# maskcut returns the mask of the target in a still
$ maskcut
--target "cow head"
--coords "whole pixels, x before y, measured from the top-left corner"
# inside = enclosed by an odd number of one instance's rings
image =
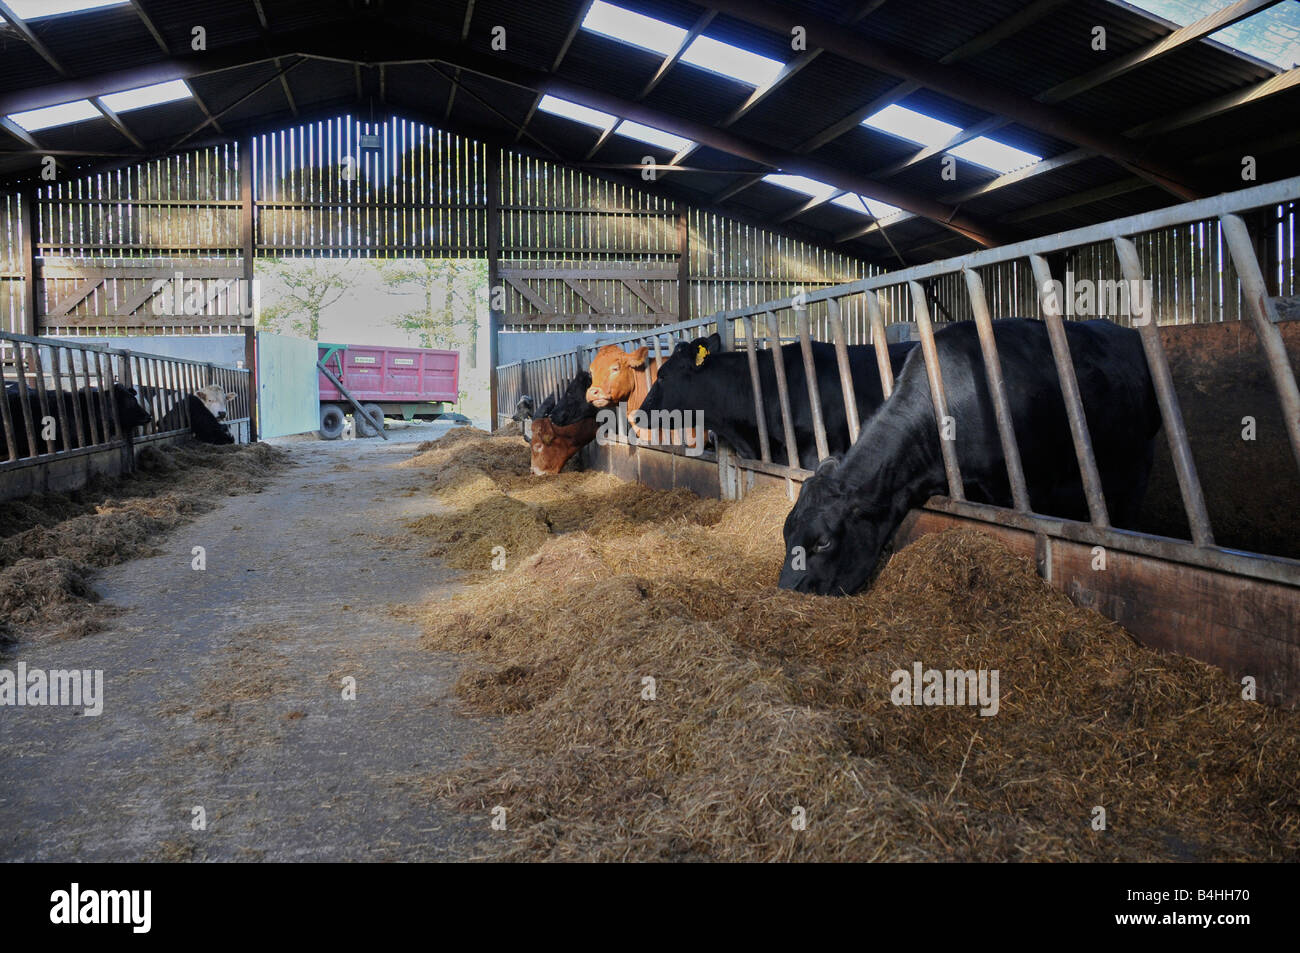
[[[715,332],[707,337],[678,343],[671,354],[659,367],[656,380],[640,407],[645,411],[683,409],[689,408],[696,397],[692,392],[692,385],[699,375],[708,371],[710,358],[723,350],[720,336]]]
[[[598,410],[586,400],[586,393],[591,384],[591,375],[585,370],[579,372],[566,386],[554,409],[549,416],[557,426],[568,426],[586,418],[594,419]]]
[[[845,595],[860,591],[868,583],[894,527],[888,505],[880,506],[868,490],[848,483],[836,457],[829,457],[820,464],[815,474],[804,482],[799,498],[787,517],[783,529],[786,553],[779,579],[780,588],[822,595]]]
[[[531,444],[531,473],[538,476],[558,474],[567,461],[595,437],[597,428],[594,419],[586,418],[568,426],[558,426],[549,418],[539,418],[533,422]]]
[[[215,419],[222,420],[227,418],[227,407],[239,396],[233,392],[225,392],[219,385],[211,384],[195,390],[194,396],[202,402]]]
[[[599,349],[589,368],[591,383],[586,392],[586,400],[598,408],[616,406],[632,394],[636,383],[636,375],[644,371],[648,348],[643,346],[631,353],[626,352],[616,345],[608,345]]]
[[[534,402],[532,396],[524,395],[518,401],[511,419],[517,421],[531,420],[534,413]]]
[[[151,422],[152,418],[151,413],[141,404],[136,390],[116,381],[113,386],[113,396],[121,426],[128,433],[136,428]]]

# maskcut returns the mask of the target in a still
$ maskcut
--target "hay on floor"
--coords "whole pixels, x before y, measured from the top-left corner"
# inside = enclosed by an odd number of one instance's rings
[[[287,453],[265,444],[218,446],[192,444],[161,448],[146,445],[137,453],[137,472],[114,478],[101,478],[73,493],[40,495],[0,503],[0,638],[9,640],[78,638],[97,630],[113,610],[99,604],[90,582],[94,570],[150,554],[159,537],[211,507],[218,497],[259,491],[287,462]]]
[[[782,521],[790,505],[780,490],[764,490],[734,505],[684,499],[584,473],[529,485],[508,468],[449,471],[439,497],[467,522],[494,492],[549,518],[550,531],[528,557],[499,572],[478,574],[463,593],[422,612],[429,647],[470,652],[474,661],[456,691],[474,709],[509,716],[498,757],[433,784],[469,811],[506,806],[512,835],[492,841],[499,856],[531,859],[896,860],[1275,860],[1300,858],[1300,728],[1296,714],[1241,700],[1239,687],[1212,666],[1140,647],[1121,627],[1072,603],[1037,576],[1031,563],[976,530],[951,530],[924,538],[891,558],[870,593],[837,600],[777,590]],[[999,671],[998,714],[981,717],[977,707],[907,707],[891,701],[894,672],[923,668]],[[1106,830],[1092,829],[1098,807],[1106,811]],[[800,809],[807,828],[791,826]]]

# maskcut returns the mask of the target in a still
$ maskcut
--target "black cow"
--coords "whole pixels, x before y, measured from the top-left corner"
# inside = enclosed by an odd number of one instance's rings
[[[82,388],[78,392],[46,390],[46,414],[42,413],[39,396],[34,386],[28,386],[25,404],[36,435],[36,454],[47,453],[49,445],[41,438],[43,416],[50,415],[56,422],[52,443],[55,451],[92,443],[96,431],[101,442],[116,438],[112,410],[107,408],[103,393],[97,388]],[[140,404],[136,390],[116,382],[112,385],[111,394],[119,420],[128,440],[137,428],[152,421],[150,413]],[[5,396],[13,423],[17,457],[33,455],[27,440],[23,398],[16,382],[6,382]],[[84,440],[65,434],[60,423],[59,404],[68,428],[75,429],[79,410]],[[0,427],[0,459],[8,459],[9,450],[4,433]]]
[[[599,410],[586,399],[586,393],[591,384],[591,377],[589,371],[583,370],[568,382],[549,414],[538,414],[538,418],[547,415],[556,426],[568,426],[585,419],[595,419]]]
[[[745,457],[757,460],[761,454],[746,352],[723,352],[720,336],[716,334],[679,344],[659,369],[657,379],[641,405],[641,411],[695,411],[703,414],[703,425]],[[830,453],[846,452],[850,442],[834,345],[813,341],[814,366]],[[812,469],[818,458],[801,346],[793,343],[780,347],[787,382],[798,457],[802,466]],[[847,348],[859,419],[864,421],[882,402],[882,392],[873,345],[857,345]],[[764,350],[757,353],[766,424],[774,462],[784,464],[788,460],[772,351]],[[888,344],[892,371],[897,374],[916,342]]]
[[[829,457],[806,482],[784,526],[786,557],[779,583],[782,588],[822,594],[851,594],[866,586],[887,543],[909,510],[948,490],[923,356],[917,349],[905,363],[892,396],[866,423],[858,441],[841,461]],[[1144,495],[1161,418],[1138,333],[1102,320],[1064,323],[1109,513],[1114,526],[1133,527]],[[1073,519],[1088,519],[1088,510],[1045,324],[1024,318],[994,321],[994,332],[1033,511]],[[1010,488],[974,322],[960,322],[936,331],[935,340],[967,499],[1010,507]]]
[[[588,371],[582,371],[566,384],[562,393],[548,395],[539,407],[535,407],[535,399],[528,395],[521,396],[510,419],[520,422],[525,442],[531,444],[531,425],[533,421],[549,417],[555,425],[568,425],[586,418],[595,418],[598,409],[586,401],[586,391],[591,381]]]

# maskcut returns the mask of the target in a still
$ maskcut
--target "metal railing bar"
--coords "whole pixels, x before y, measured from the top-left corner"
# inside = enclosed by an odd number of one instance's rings
[[[1248,317],[1265,357],[1281,407],[1294,459],[1300,468],[1300,390],[1279,328],[1276,308],[1268,295],[1263,276],[1249,233],[1243,220],[1235,214],[1227,214],[1220,219],[1223,236],[1229,248],[1239,279]]]
[[[721,317],[731,319],[766,310],[778,311],[793,308],[797,302],[809,304],[871,290],[878,290],[958,272],[964,267],[973,268],[1110,240],[1117,234],[1138,234],[1219,217],[1225,214],[1291,202],[1300,197],[1300,176],[1123,218],[914,266],[909,268],[801,293],[793,296],[726,311]]]
[[[847,342],[838,302],[832,299],[827,302],[828,313],[827,319],[832,331],[846,418],[848,426],[850,446],[857,441],[860,429],[860,423],[856,401],[856,396],[847,349]]]
[[[819,462],[830,456],[817,379],[815,363],[812,347],[809,312],[806,307],[796,308],[796,315],[800,347],[812,417],[815,441]]]
[[[1047,330],[1064,402],[1091,522],[1095,526],[1104,528],[1110,525],[1109,515],[1096,463],[1095,456],[1061,313],[1061,303],[1051,291],[1052,275],[1046,257],[1034,255],[1029,258]]]
[[[951,498],[964,501],[964,486],[953,440],[944,438],[944,430],[950,419],[926,296],[923,287],[917,282],[909,282],[914,310],[921,341],[921,345],[935,418],[940,451]]]
[[[770,339],[777,344],[772,349],[772,354],[788,462],[790,468],[800,468],[800,459],[795,436],[795,432],[782,350],[779,343],[780,339],[779,322],[775,313],[767,312],[766,318]]]
[[[1152,304],[1142,290],[1143,271],[1136,247],[1130,238],[1117,237],[1113,240],[1124,278],[1130,283],[1130,306],[1135,311],[1133,322],[1140,335],[1168,439],[1171,454],[1193,541],[1198,546],[1213,545],[1213,537],[1202,491],[1173,380],[1152,310]]]
[[[37,445],[33,423],[29,397],[29,391],[26,379],[26,370],[23,354],[23,349],[21,345],[14,349],[15,365],[17,388],[21,403],[21,408],[29,453],[33,456],[39,455]]]
[[[744,319],[746,330],[746,352],[759,439],[761,461],[768,464],[772,462],[770,441],[765,414],[761,378],[756,346],[754,322],[752,316]],[[778,352],[773,358],[780,357]]]
[[[968,269],[964,274],[981,348],[985,371],[994,408],[995,420],[1004,455],[1014,508],[1021,512],[1029,512],[1030,504],[1022,462],[1010,409],[993,327],[982,280],[976,270]]]
[[[892,395],[894,381],[887,339],[886,329],[883,317],[878,294],[872,290],[864,294],[881,385],[883,398],[887,399]]]

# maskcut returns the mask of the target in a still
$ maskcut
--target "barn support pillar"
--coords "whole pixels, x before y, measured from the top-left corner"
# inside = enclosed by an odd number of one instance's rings
[[[20,220],[19,225],[21,240],[20,254],[23,277],[23,291],[21,301],[21,322],[17,332],[32,337],[38,335],[37,307],[38,293],[37,244],[35,238],[35,207],[36,195],[34,187],[21,191],[19,198]]]
[[[251,302],[257,298],[253,294],[255,275],[256,241],[256,212],[254,199],[252,154],[253,142],[251,137],[244,137],[238,144],[238,157],[241,203],[240,230],[242,269],[241,276],[245,294],[244,301]],[[250,371],[249,388],[249,442],[258,441],[259,425],[257,410],[259,389],[257,359],[256,314],[249,314],[242,317],[244,337],[244,366]]]
[[[676,210],[678,250],[678,321],[690,320],[690,269],[689,246],[689,224],[686,206],[679,204]]]
[[[488,268],[489,309],[488,313],[489,429],[495,432],[498,428],[498,334],[500,311],[497,306],[502,296],[498,291],[501,244],[500,197],[500,151],[490,146],[487,151],[487,212],[486,233]]]

